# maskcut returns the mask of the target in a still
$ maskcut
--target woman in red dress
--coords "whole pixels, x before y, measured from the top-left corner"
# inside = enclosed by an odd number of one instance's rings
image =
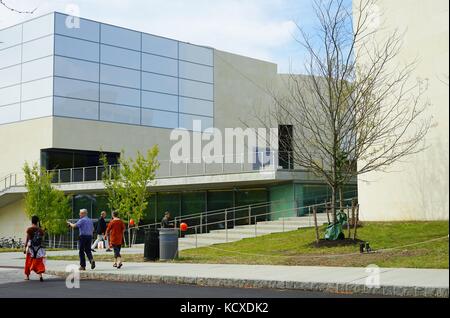
[[[44,259],[45,255],[45,250],[42,245],[44,238],[44,231],[38,226],[39,222],[39,218],[37,216],[33,216],[31,222],[32,220],[32,226],[28,228],[26,232],[25,249],[26,258],[24,271],[26,280],[29,280],[29,277],[32,271],[39,275],[41,283],[43,280],[43,275],[42,275],[45,271]]]

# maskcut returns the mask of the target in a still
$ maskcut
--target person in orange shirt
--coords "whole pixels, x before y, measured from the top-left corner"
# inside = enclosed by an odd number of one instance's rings
[[[114,261],[113,267],[119,269],[122,267],[122,263],[120,251],[122,246],[124,232],[126,228],[124,222],[120,219],[117,211],[113,211],[112,214],[113,219],[109,223],[107,227],[106,233],[106,237],[109,237],[109,244],[113,247],[114,255],[115,263]]]

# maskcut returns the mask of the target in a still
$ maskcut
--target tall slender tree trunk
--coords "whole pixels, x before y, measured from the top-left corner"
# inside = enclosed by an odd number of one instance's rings
[[[332,188],[331,206],[331,211],[333,218],[333,223],[336,223],[337,219],[336,206],[336,195],[337,189],[336,185],[333,185]]]
[[[314,205],[313,210],[313,214],[315,230],[316,241],[317,245],[320,241],[319,233],[319,229],[317,219],[317,209]],[[309,209],[311,209],[310,207]]]

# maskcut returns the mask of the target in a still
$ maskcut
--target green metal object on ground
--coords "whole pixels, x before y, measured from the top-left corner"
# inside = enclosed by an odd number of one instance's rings
[[[336,222],[331,224],[326,228],[325,235],[325,240],[338,240],[346,238],[342,230],[343,226],[344,223],[347,222],[347,215],[341,211],[337,213],[337,220]]]

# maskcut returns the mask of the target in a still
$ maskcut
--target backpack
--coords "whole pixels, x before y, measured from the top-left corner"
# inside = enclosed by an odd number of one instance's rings
[[[42,248],[42,238],[40,229],[39,228],[35,230],[33,236],[30,241],[30,248],[32,251],[32,257],[34,258],[38,257],[37,256],[38,251]]]

